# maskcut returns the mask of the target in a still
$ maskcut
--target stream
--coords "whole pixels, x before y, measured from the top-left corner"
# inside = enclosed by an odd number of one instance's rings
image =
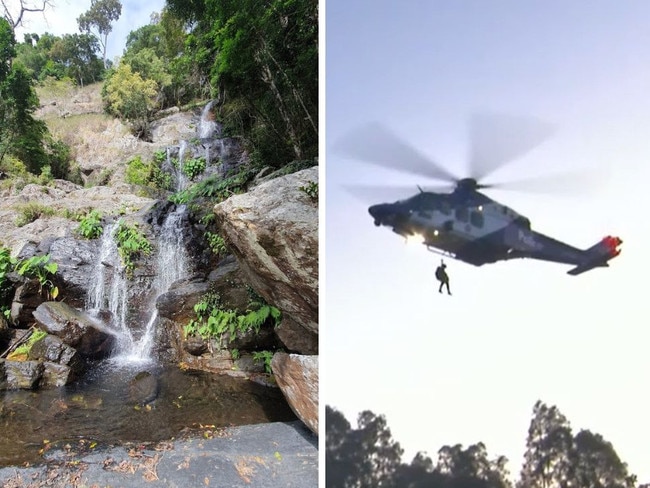
[[[129,381],[142,369],[115,365],[107,361],[89,373],[78,383],[55,389],[33,391],[21,390],[3,392],[0,398],[0,466],[42,462],[41,450],[45,447],[62,447],[78,444],[80,440],[86,440],[88,445],[96,442],[98,447],[129,442],[145,443],[164,440],[195,431],[202,436],[206,430],[220,427],[297,420],[279,389],[267,387],[245,379],[194,371],[182,371],[173,365],[156,371],[160,387],[158,398],[147,407],[143,407],[130,400]]]

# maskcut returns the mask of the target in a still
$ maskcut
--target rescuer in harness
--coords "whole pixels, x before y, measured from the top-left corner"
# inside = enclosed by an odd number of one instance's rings
[[[441,264],[437,268],[435,273],[436,279],[440,282],[439,293],[442,293],[443,286],[446,286],[448,295],[451,295],[449,284],[449,278],[445,270],[447,266],[441,260]]]

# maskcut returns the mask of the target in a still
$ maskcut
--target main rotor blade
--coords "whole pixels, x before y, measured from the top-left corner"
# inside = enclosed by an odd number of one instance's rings
[[[349,194],[369,204],[369,205],[383,203],[391,203],[409,198],[418,194],[420,190],[416,185],[393,185],[389,186],[365,185],[341,185]],[[424,191],[449,193],[453,189],[453,185],[427,186],[422,188]]]
[[[490,184],[486,184],[484,188],[491,189],[546,194],[581,197],[585,196],[594,195],[605,187],[609,176],[607,171],[601,169],[597,171],[592,169],[586,170],[559,173],[509,181],[500,183]]]
[[[345,156],[390,169],[411,173],[419,176],[452,182],[456,181],[457,177],[398,137],[395,133],[379,123],[375,122],[366,125],[350,133],[332,145],[333,150]]]
[[[555,130],[551,125],[530,117],[518,117],[487,112],[473,115],[470,124],[470,176],[478,181],[499,168],[522,156],[549,138]]]

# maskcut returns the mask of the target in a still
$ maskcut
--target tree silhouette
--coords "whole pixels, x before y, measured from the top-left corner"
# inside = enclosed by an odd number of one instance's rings
[[[334,488],[513,488],[507,468],[507,460],[503,455],[490,459],[485,445],[481,441],[465,448],[461,445],[444,446],[438,451],[436,463],[423,452],[418,452],[409,465],[400,461],[403,451],[398,443],[393,440],[384,417],[365,411],[358,416],[358,428],[353,428],[341,413],[332,407],[326,406],[326,487]],[[533,409],[533,415],[528,432],[527,448],[517,488],[635,488],[636,477],[628,473],[627,466],[619,458],[612,445],[599,435],[583,429],[574,438],[568,421],[557,408],[537,401]]]
[[[574,438],[568,421],[555,406],[549,407],[539,400],[534,407],[527,443],[527,449],[518,488],[633,488],[636,482],[636,476],[628,474],[627,467],[619,458],[611,444],[598,435],[583,429]]]
[[[399,463],[403,451],[398,443],[394,441],[383,416],[377,416],[369,411],[365,411],[358,415],[358,429],[352,429],[350,424],[339,411],[327,406],[326,411],[326,483],[328,487],[337,488],[345,488],[386,487],[391,486],[391,477]]]

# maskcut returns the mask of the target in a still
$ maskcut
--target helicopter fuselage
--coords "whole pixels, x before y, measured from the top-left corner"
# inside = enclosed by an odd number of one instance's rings
[[[516,258],[531,258],[573,265],[568,274],[579,274],[595,267],[608,266],[607,262],[620,253],[618,247],[622,242],[619,238],[608,236],[586,250],[582,250],[532,230],[529,219],[475,190],[461,186],[450,193],[437,193],[421,191],[412,197],[398,202],[375,205],[368,209],[376,226],[386,226],[407,239],[417,238],[430,250],[476,266]]]

